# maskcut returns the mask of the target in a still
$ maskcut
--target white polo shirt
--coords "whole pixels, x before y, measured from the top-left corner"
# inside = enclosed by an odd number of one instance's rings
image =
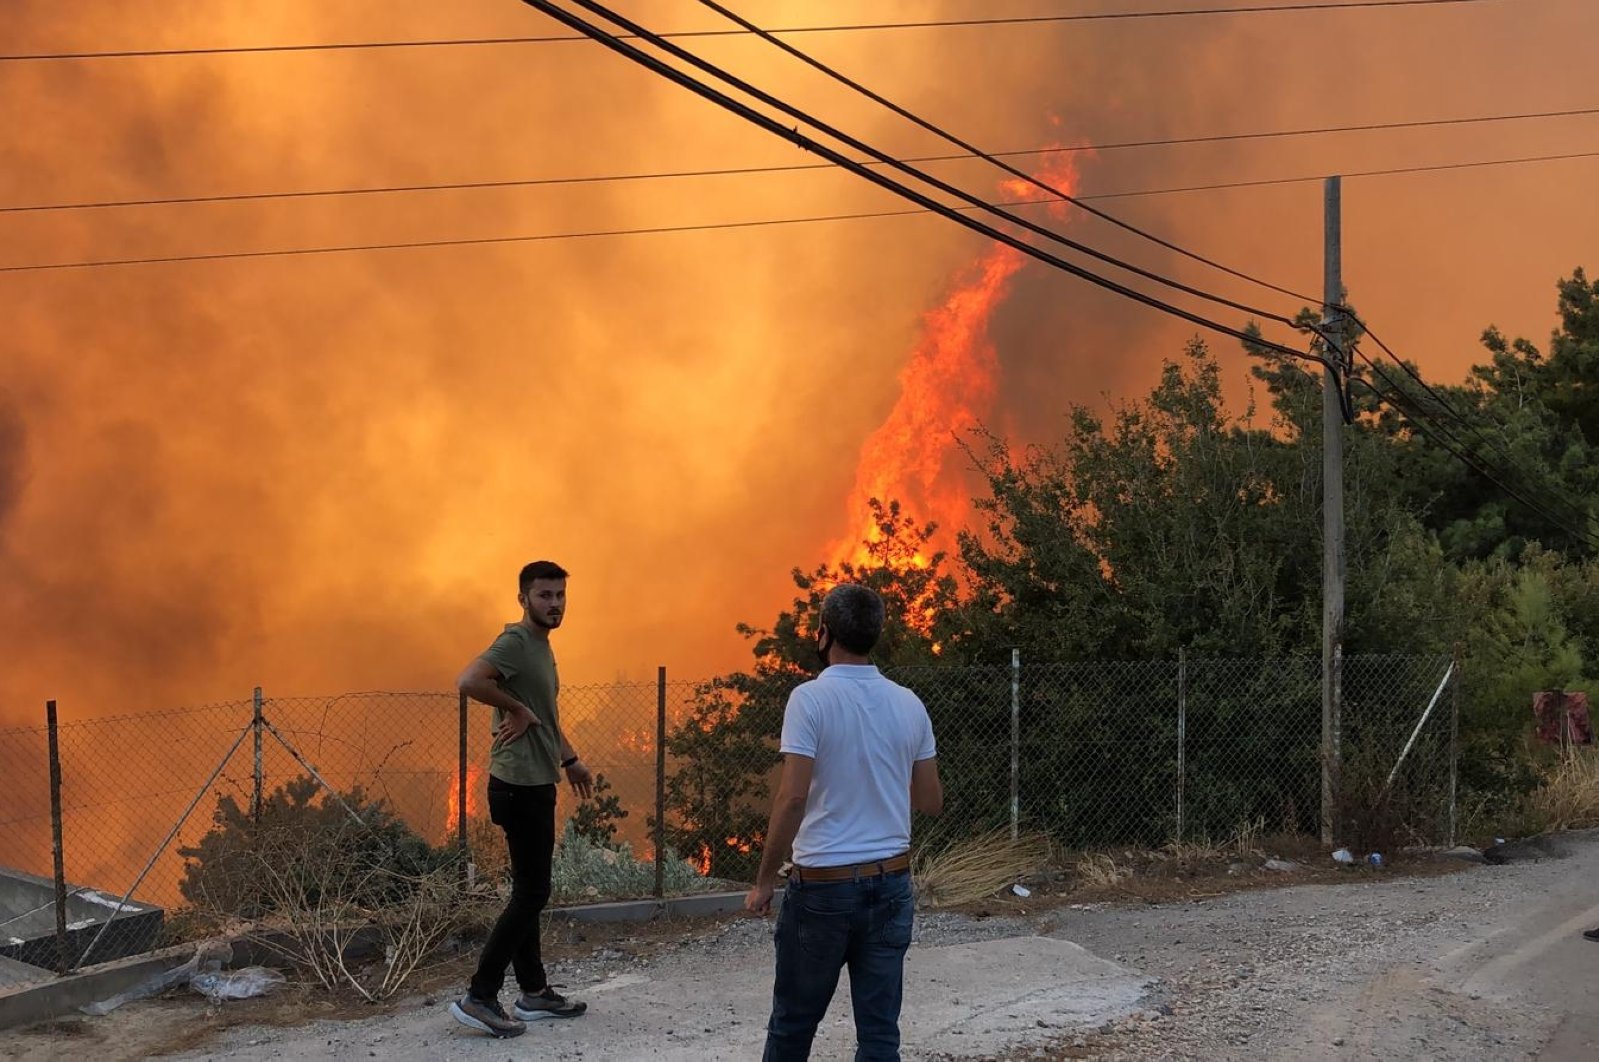
[[[867,862],[907,852],[910,841],[910,779],[913,762],[935,758],[936,746],[928,713],[919,698],[911,691],[885,678],[874,665],[833,665],[792,692],[785,709],[780,752],[811,757],[815,762],[803,820],[793,846],[793,861],[803,867],[827,867]]]

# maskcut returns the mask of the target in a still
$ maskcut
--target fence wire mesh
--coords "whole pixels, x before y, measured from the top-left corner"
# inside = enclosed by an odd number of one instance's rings
[[[53,866],[47,729],[33,728],[0,733],[0,763],[6,763],[6,808],[0,838],[7,904],[0,907],[0,956],[43,970],[72,968],[143,953],[169,937],[169,911],[183,905],[181,843],[200,834],[210,813],[205,792],[208,779],[249,724],[249,711],[234,703],[199,708],[60,724],[57,731],[61,776],[61,822],[65,890],[64,933],[59,939]],[[12,981],[27,981],[28,970],[12,970]]]
[[[47,730],[0,730],[0,860],[9,874],[0,919],[0,955],[11,983],[130,954],[264,914],[289,901],[314,902],[340,888],[365,904],[415,897],[444,880],[491,897],[507,870],[502,834],[487,817],[486,790],[491,710],[450,692],[374,692],[312,698],[261,697],[188,710],[63,724],[59,728],[67,923],[64,942],[56,934]],[[920,695],[934,723],[947,802],[941,819],[916,823],[918,844],[938,844],[999,829],[1045,832],[1062,848],[1087,849],[1225,837],[1240,828],[1315,835],[1321,816],[1321,666],[1318,658],[1182,660],[892,669],[888,675]],[[709,680],[570,686],[561,689],[562,726],[598,779],[593,800],[560,797],[555,903],[681,893],[750,881],[760,858],[784,705],[803,674],[763,674]],[[1451,840],[1454,810],[1453,692],[1446,658],[1358,656],[1344,660],[1340,837],[1356,845],[1377,834],[1422,844]]]

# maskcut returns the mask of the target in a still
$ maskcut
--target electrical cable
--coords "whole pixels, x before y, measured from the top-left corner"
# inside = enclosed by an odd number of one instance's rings
[[[697,80],[547,0],[524,0],[528,5],[589,36],[606,47],[765,130],[804,149],[809,150],[880,187],[935,212],[971,230],[1103,288],[1213,331],[1256,343],[1289,357],[1308,359],[1327,366],[1327,359],[1258,337],[1112,281],[957,210],[875,171],[810,137]]]
[[[1579,530],[1551,511],[1544,502],[1535,499],[1496,475],[1494,467],[1466,442],[1425,412],[1379,364],[1361,353],[1360,358],[1390,389],[1385,393],[1368,382],[1352,376],[1353,381],[1365,387],[1379,400],[1399,412],[1412,427],[1420,431],[1456,459],[1492,483],[1507,495],[1519,501],[1531,511],[1592,549],[1599,549],[1599,541],[1586,531]],[[1586,518],[1586,514],[1574,508],[1567,508],[1568,515]]]
[[[771,45],[936,136],[987,162],[1012,176],[1078,207],[1091,215],[1171,251],[1232,276],[1299,300],[1314,304],[1319,300],[1243,272],[1180,246],[1095,207],[957,136],[886,98],[854,79],[779,38],[715,0],[698,0],[702,5],[718,13]],[[1264,311],[1252,311],[1263,315]]]
[[[772,31],[788,35],[919,29],[987,27],[1225,15],[1445,6],[1508,1],[1506,0],[1343,0],[1331,3],[1291,3],[1274,5],[1121,12],[1094,12],[1060,15],[1022,16],[783,27]],[[130,49],[110,51],[0,54],[0,62],[61,61],[389,49],[570,43],[587,39],[583,36],[522,36],[396,41],[341,42],[291,45],[254,45],[163,49]],[[662,36],[679,39],[735,37],[744,35],[734,30],[675,31]]]
[[[1442,393],[1426,381],[1415,368],[1401,358],[1359,318],[1351,314],[1352,319],[1405,374],[1429,396],[1435,404],[1466,431],[1474,442],[1480,443],[1484,441],[1497,452],[1504,464],[1524,482],[1537,482],[1538,476],[1528,473],[1508,447],[1504,427],[1490,417],[1494,432],[1485,436],[1488,427],[1474,422]],[[1573,504],[1566,501],[1557,488],[1548,487],[1548,494],[1570,515],[1586,521],[1589,515]],[[1376,371],[1376,364],[1363,353],[1359,357]],[[1393,387],[1392,380],[1383,374]]]
[[[540,178],[406,184],[252,193],[227,193],[133,199],[0,206],[0,214],[204,204],[304,198],[573,185],[667,179],[678,179],[837,170],[832,163],[804,163],[787,165],[735,167]],[[1328,127],[1152,140],[1030,148],[991,153],[995,158],[1030,156],[1143,147],[1196,144],[1235,140],[1292,137],[1360,131],[1458,125],[1599,114],[1599,107],[1573,110]],[[1318,175],[1079,195],[1077,201],[1138,197],[1324,180],[1324,175]],[[1596,157],[1599,151],[1566,154],[1344,172],[1343,177],[1385,176],[1417,172]],[[898,161],[910,163],[962,161],[974,158],[969,153],[905,156]],[[865,166],[885,165],[872,160],[862,160]]]
[[[1400,357],[1361,319],[1351,314],[1352,318],[1366,336],[1370,338],[1388,358],[1431,398],[1433,402],[1466,430],[1476,432],[1482,430],[1482,426],[1476,425],[1445,395],[1436,389],[1421,376],[1418,371]],[[1501,441],[1491,436],[1487,440],[1508,463],[1515,465],[1515,457]],[[1496,421],[1492,421],[1497,435],[1502,439],[1505,429]],[[1477,434],[1479,440],[1483,437]]]
[[[0,273],[36,272],[106,266],[126,266],[265,257],[482,245],[499,243],[552,242],[564,240],[731,230],[790,225],[924,216],[935,212],[922,206],[904,209],[840,213],[783,218],[536,234],[343,245],[309,248],[196,254],[0,266]],[[1326,179],[1319,175],[1275,179],[1269,182],[1252,182],[1101,193],[1078,197],[1086,199],[1104,199],[1165,194],[1175,194],[1222,188],[1252,187],[1262,183],[1282,184],[1318,182]],[[1011,207],[1051,206],[1057,199],[1003,200],[996,205]],[[1345,173],[1345,177],[1399,174],[1440,168],[1385,169],[1379,173]],[[408,191],[413,189],[351,189],[347,194]],[[476,185],[418,186],[415,190],[433,190]],[[1499,163],[1538,162],[1542,159],[1497,159]],[[970,212],[979,208],[953,205],[951,211]],[[208,197],[199,201],[233,201],[228,198]],[[1559,157],[1599,157],[1599,151],[1578,156]],[[1492,165],[1496,162],[1480,162],[1465,165]],[[831,162],[825,167],[835,169]]]
[[[1201,299],[1244,312],[1291,327],[1299,324],[1286,316],[1217,295],[1121,260],[1007,211],[891,156],[678,46],[594,0],[574,0],[577,5],[619,27],[630,35],[626,40],[548,2],[525,1],[572,27],[603,35],[601,42],[639,61],[650,59],[628,41],[640,39],[763,103],[942,192],[986,210],[1023,229],[1131,273]],[[680,84],[716,102],[727,101],[742,109],[735,113],[761,124],[773,121],[657,59],[645,65]],[[909,190],[829,148],[823,156],[890,190]],[[802,136],[796,128],[779,134],[790,140]],[[820,144],[806,136],[803,145],[816,152]],[[960,218],[962,224],[972,225],[974,219]]]

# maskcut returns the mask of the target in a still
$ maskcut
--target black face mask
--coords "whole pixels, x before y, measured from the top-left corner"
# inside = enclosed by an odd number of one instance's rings
[[[822,669],[827,668],[830,664],[829,656],[834,640],[830,632],[825,635],[825,642],[819,642],[816,652]]]

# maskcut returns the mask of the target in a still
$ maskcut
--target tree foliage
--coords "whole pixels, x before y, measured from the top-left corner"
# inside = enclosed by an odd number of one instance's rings
[[[1278,668],[1208,697],[1209,713],[1188,722],[1194,814],[1221,824],[1268,813],[1307,826],[1316,797],[1303,783],[1317,751],[1281,729],[1282,707],[1315,687],[1322,625],[1322,372],[1250,344],[1252,392],[1240,412],[1228,410],[1218,359],[1197,339],[1164,368],[1152,391],[1106,412],[1071,408],[1064,439],[1027,447],[984,431],[968,449],[986,481],[978,528],[960,533],[954,561],[932,550],[933,534],[891,500],[873,504],[877,528],[856,560],[792,572],[798,595],[768,628],[740,627],[754,650],[750,668],[708,682],[670,738],[672,842],[722,876],[749,877],[757,860],[786,694],[813,669],[813,622],[824,592],[840,580],[858,580],[883,593],[891,621],[875,661],[921,692],[935,718],[955,818],[979,827],[1007,804],[1008,765],[995,747],[1011,697],[1003,665],[1016,647],[1030,666],[1057,666],[1052,684],[1020,692],[1044,734],[1072,734],[1075,750],[1146,748],[1164,724],[1148,702],[1171,695],[1156,679],[1131,673],[1125,688],[1077,688],[1064,677],[1080,661],[1169,661],[1176,656],[1279,659]],[[1462,737],[1463,784],[1503,796],[1531,785],[1538,755],[1528,742],[1531,694],[1542,687],[1588,688],[1599,649],[1599,449],[1599,287],[1579,271],[1559,285],[1560,326],[1546,348],[1487,329],[1484,359],[1457,385],[1422,385],[1419,372],[1374,357],[1349,384],[1354,421],[1344,429],[1347,570],[1345,651],[1352,654],[1465,654],[1468,663]],[[1141,798],[1173,765],[1101,752],[1097,761],[1061,766],[1059,747],[1022,760],[1054,765],[1026,786],[1081,837],[1100,825],[1122,837],[1158,837],[1168,826]],[[1125,794],[1123,822],[1075,822],[1086,804],[1065,780],[1073,775]],[[1227,755],[1261,764],[1254,787],[1240,787],[1220,767]],[[1376,676],[1354,676],[1350,703],[1374,703]],[[1354,739],[1394,722],[1373,717],[1354,723]],[[934,675],[917,669],[951,662],[969,666]]]
[[[669,731],[666,749],[677,765],[667,779],[668,843],[688,858],[701,860],[712,876],[748,881],[758,864],[784,709],[791,689],[815,673],[814,625],[825,593],[840,582],[861,582],[884,597],[888,622],[873,659],[886,666],[935,662],[958,616],[958,591],[943,554],[928,548],[936,529],[903,515],[897,503],[871,503],[876,533],[861,545],[861,557],[791,572],[798,594],[768,629],[741,625],[739,631],[752,644],[754,660],[750,670],[717,677],[698,688],[689,714]]]
[[[604,773],[595,773],[592,798],[581,802],[569,820],[569,829],[576,835],[597,846],[615,848],[619,823],[629,815]]]
[[[458,859],[454,848],[434,848],[409,828],[384,800],[374,800],[358,786],[331,799],[316,780],[303,774],[270,791],[264,798],[258,822],[229,794],[219,796],[210,829],[195,845],[178,849],[186,864],[179,888],[185,899],[199,908],[251,920],[274,912],[280,894],[260,874],[259,860],[261,852],[272,852],[277,874],[298,881],[296,894],[314,906],[328,882],[327,867],[335,864],[348,870],[337,882],[340,901],[376,909],[403,902],[414,883]]]

